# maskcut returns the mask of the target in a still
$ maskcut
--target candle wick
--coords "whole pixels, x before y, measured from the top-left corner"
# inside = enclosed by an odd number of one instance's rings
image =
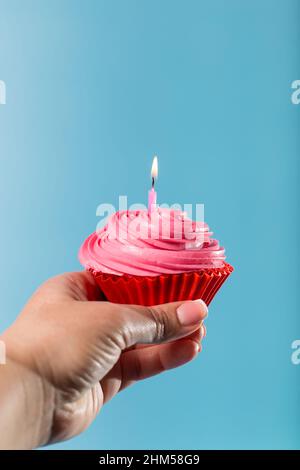
[[[153,176],[152,178],[152,188],[154,189],[155,182],[155,178]]]

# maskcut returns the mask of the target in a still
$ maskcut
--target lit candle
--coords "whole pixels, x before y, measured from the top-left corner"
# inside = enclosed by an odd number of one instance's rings
[[[148,211],[151,212],[156,207],[157,195],[157,194],[154,188],[155,182],[157,178],[158,174],[158,161],[157,156],[154,156],[152,166],[151,172],[152,186],[151,190],[149,190],[148,197]]]

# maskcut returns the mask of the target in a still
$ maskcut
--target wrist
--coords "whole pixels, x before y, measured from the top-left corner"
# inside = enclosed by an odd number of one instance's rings
[[[14,352],[9,341],[2,337],[1,339],[5,342],[7,358],[5,364],[0,365],[0,394],[1,398],[0,409],[0,448],[5,449],[31,449],[47,443],[50,437],[52,424],[54,404],[54,392],[52,388],[35,370],[26,357],[21,362],[18,358],[18,354],[14,354]]]

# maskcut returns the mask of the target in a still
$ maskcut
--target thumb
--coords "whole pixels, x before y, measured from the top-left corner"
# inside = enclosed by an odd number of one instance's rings
[[[115,332],[115,340],[118,340],[120,349],[123,350],[133,346],[138,343],[143,344],[151,344],[160,343],[177,339],[186,336],[199,329],[204,319],[207,317],[208,309],[205,303],[201,299],[193,301],[181,302],[177,302],[148,307],[125,305],[110,304],[112,311],[110,313],[110,333]]]

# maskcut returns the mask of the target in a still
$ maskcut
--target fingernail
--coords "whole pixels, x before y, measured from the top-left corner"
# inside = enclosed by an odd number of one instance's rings
[[[177,310],[177,314],[179,322],[183,326],[191,326],[201,322],[207,317],[208,311],[206,304],[200,299],[193,301],[187,302],[179,306]]]
[[[198,302],[202,304],[204,309],[205,309],[206,313],[205,319],[208,315],[208,308],[205,302],[201,299],[197,299],[195,300],[194,301],[194,302]]]

